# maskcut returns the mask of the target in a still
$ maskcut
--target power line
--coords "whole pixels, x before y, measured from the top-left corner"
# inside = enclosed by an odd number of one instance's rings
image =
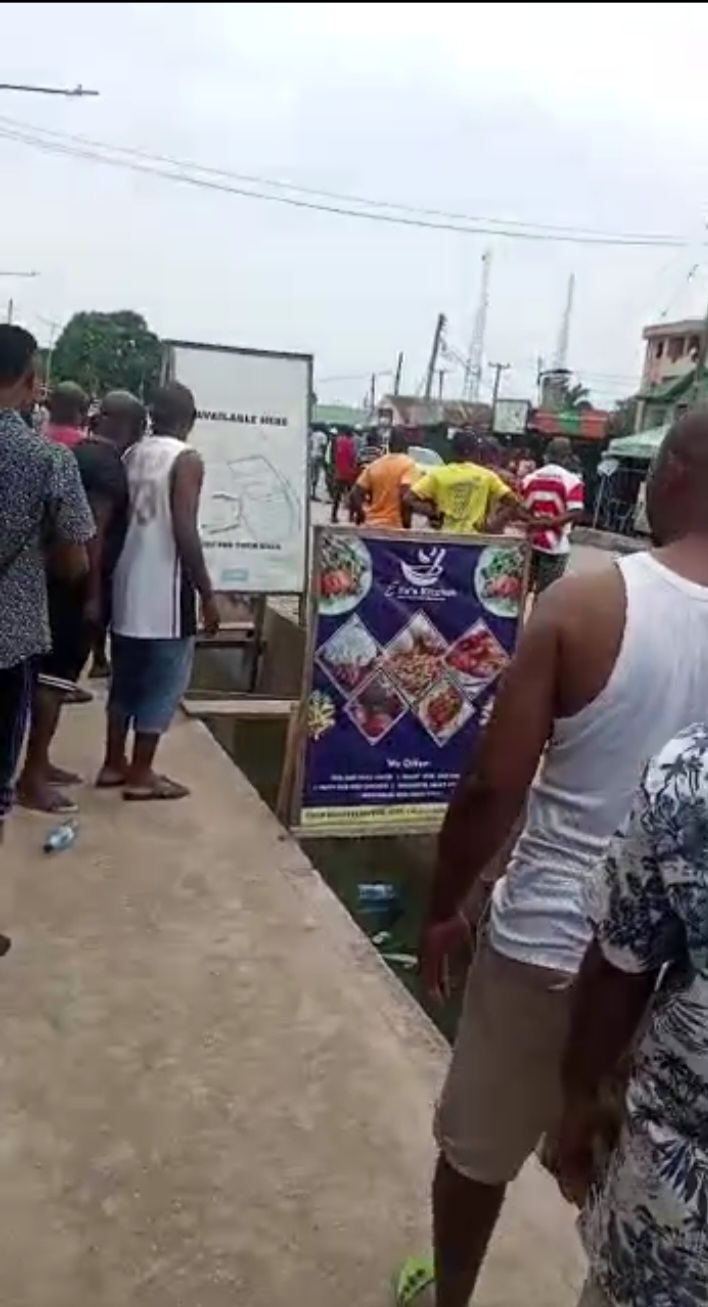
[[[38,94],[70,98],[99,97],[100,91],[84,88],[80,83],[72,88],[63,88],[26,84],[0,83],[0,91],[6,91]]]
[[[584,231],[530,229],[522,230],[500,220],[478,220],[465,218],[461,221],[434,220],[339,205],[331,205],[293,195],[275,194],[216,181],[185,171],[189,166],[204,174],[232,175],[221,171],[175,161],[169,166],[180,171],[167,171],[163,165],[163,157],[97,142],[93,143],[61,133],[40,129],[0,118],[0,137],[48,153],[91,161],[204,189],[267,202],[282,204],[301,209],[357,218],[392,225],[468,234],[494,235],[512,239],[592,245],[657,248],[685,248],[687,241],[677,236],[618,234],[595,235]],[[355,201],[351,203],[373,203],[387,207],[400,207],[380,201]],[[273,185],[265,179],[258,179],[258,185]],[[133,157],[114,157],[104,151],[112,151],[114,155],[124,155]]]
[[[394,209],[404,213],[467,223],[489,223],[511,229],[530,229],[562,235],[577,235],[624,241],[673,241],[679,239],[670,234],[620,233],[601,229],[578,227],[566,224],[550,224],[529,220],[501,219],[362,196],[234,171],[133,147],[120,146],[75,134],[60,132],[44,127],[40,128],[11,118],[0,116],[0,123],[19,131],[28,131],[64,142],[136,158],[248,184],[341,201],[347,204],[363,205],[377,209]],[[678,243],[682,249],[687,243],[683,240]]]

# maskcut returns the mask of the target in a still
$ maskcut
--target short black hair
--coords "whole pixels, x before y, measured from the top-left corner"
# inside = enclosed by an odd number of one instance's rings
[[[85,419],[89,405],[88,396],[78,384],[71,381],[63,381],[53,387],[48,400],[49,413],[52,420],[56,425],[80,426]]]
[[[451,441],[451,451],[454,457],[463,460],[473,460],[475,456],[479,456],[479,441],[473,432],[464,430],[457,430],[454,434]]]
[[[32,334],[20,326],[8,323],[0,323],[0,387],[8,388],[21,380],[31,368],[38,348],[36,339]]]
[[[196,406],[194,396],[190,389],[177,381],[171,381],[156,392],[151,407],[151,417],[156,434],[162,434],[176,430],[188,431],[193,424],[196,416]]]
[[[401,429],[394,429],[391,433],[390,437],[389,448],[390,452],[395,453],[407,453],[409,446],[409,441],[407,433]]]

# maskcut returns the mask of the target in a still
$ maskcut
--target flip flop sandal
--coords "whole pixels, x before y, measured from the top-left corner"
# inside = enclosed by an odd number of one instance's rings
[[[127,801],[137,802],[160,801],[173,801],[190,796],[189,789],[165,776],[159,776],[155,785],[151,789],[133,790],[124,787],[123,798]]]
[[[412,1256],[406,1260],[394,1280],[394,1300],[396,1307],[415,1307],[426,1290],[434,1288],[434,1270],[433,1263],[431,1258]]]
[[[44,688],[51,689],[62,695],[64,704],[84,704],[92,702],[94,697],[92,693],[72,681],[45,673],[39,673],[37,677],[37,683]]]
[[[30,802],[18,792],[17,797],[17,805],[29,811],[51,816],[60,815],[72,815],[79,812],[79,805],[69,797],[60,793],[55,793],[44,807]]]

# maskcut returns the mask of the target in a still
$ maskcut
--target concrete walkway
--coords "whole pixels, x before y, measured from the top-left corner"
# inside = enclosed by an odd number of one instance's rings
[[[47,821],[26,813],[13,818],[2,854],[0,920],[13,935],[14,949],[0,965],[1,1074],[0,1297],[9,1307],[385,1307],[390,1272],[402,1254],[427,1247],[431,1106],[446,1055],[437,1036],[249,786],[200,724],[181,722],[167,740],[161,764],[193,787],[195,797],[182,804],[125,805],[119,795],[84,792],[79,842],[51,859],[40,848]],[[570,1307],[583,1270],[570,1212],[534,1165],[516,1187],[479,1296],[480,1307]],[[95,771],[102,726],[100,707],[68,710],[58,760]]]

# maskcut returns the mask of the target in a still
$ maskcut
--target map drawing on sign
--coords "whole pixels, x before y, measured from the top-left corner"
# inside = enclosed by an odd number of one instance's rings
[[[254,540],[289,541],[301,528],[302,508],[299,497],[288,482],[264,455],[253,455],[216,464],[207,463],[202,504],[201,531],[206,536],[247,536]]]

